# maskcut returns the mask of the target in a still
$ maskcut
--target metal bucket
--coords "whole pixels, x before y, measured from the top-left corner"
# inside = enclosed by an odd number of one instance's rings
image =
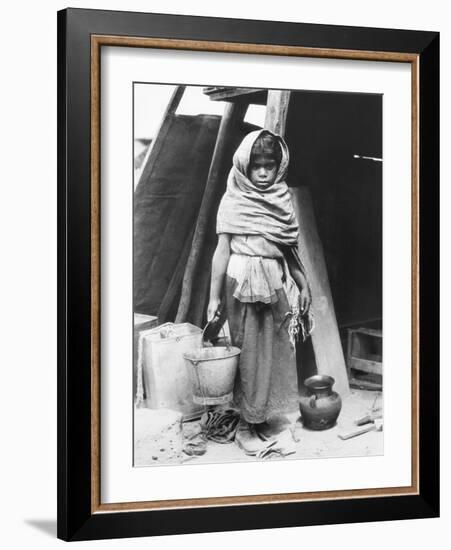
[[[238,365],[239,355],[241,351],[239,348],[230,346],[221,347],[204,347],[183,354],[187,364],[191,376],[193,387],[193,401],[198,404],[207,405],[216,405],[226,403],[233,399],[233,389],[235,377]]]

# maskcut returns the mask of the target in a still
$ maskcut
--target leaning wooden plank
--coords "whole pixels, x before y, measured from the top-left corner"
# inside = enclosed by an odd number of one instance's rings
[[[229,143],[239,124],[243,121],[248,105],[243,103],[227,103],[222,118],[212,159],[205,189],[196,225],[190,252],[185,270],[182,287],[182,291],[175,323],[180,323],[186,320],[191,304],[193,290],[194,278],[206,237],[206,233],[212,212],[212,208],[220,183],[222,164],[227,151]]]
[[[312,334],[312,341],[318,374],[331,375],[335,380],[334,389],[342,396],[349,394],[349,384],[342,347],[339,334],[322,245],[318,233],[309,190],[304,185],[297,188],[291,188],[294,206],[299,225],[300,233],[299,254],[307,272],[312,293],[312,306],[315,319],[315,328]]]

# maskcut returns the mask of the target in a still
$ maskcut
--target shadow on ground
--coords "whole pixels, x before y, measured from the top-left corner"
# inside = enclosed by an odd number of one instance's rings
[[[56,519],[26,519],[25,523],[37,529],[46,534],[56,538],[57,534],[57,523]]]

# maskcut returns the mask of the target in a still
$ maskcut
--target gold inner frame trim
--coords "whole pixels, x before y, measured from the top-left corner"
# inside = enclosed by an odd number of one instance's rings
[[[291,502],[325,501],[329,500],[414,495],[419,494],[419,294],[419,55],[410,53],[351,50],[256,44],[103,35],[91,35],[91,265],[91,513],[104,513],[120,511],[178,509]],[[412,477],[410,486],[329,491],[199,498],[135,502],[101,503],[100,480],[100,146],[100,51],[102,46],[132,47],[271,55],[411,63],[411,111],[412,225],[412,264],[411,268],[412,282],[412,384],[411,392],[412,412],[411,434],[412,446]]]

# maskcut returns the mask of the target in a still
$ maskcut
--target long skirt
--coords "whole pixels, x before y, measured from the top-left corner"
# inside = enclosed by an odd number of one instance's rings
[[[285,291],[281,289],[276,291],[278,300],[274,304],[252,303],[242,303],[232,296],[237,283],[234,279],[226,275],[225,291],[227,313],[233,345],[241,349],[239,367],[234,386],[234,404],[239,408],[241,416],[249,423],[261,423],[276,415],[298,410],[299,399],[295,349],[290,341],[288,331],[289,318],[287,314],[290,310]]]

